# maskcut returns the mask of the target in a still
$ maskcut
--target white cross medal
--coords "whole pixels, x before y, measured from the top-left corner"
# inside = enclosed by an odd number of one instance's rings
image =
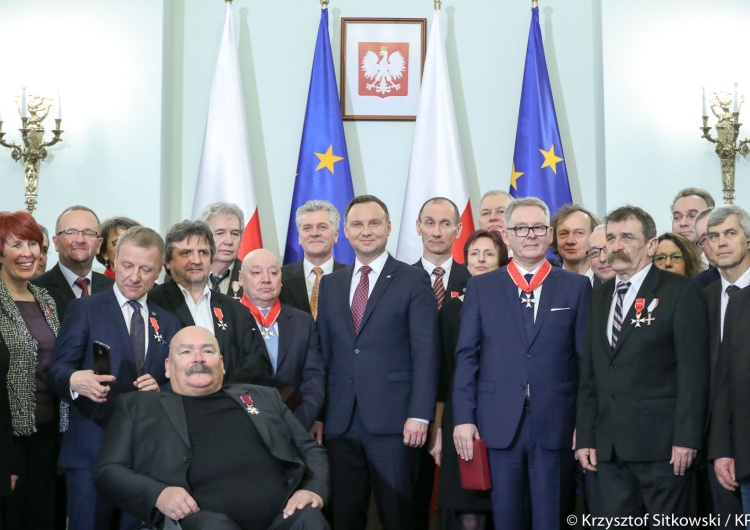
[[[245,406],[247,412],[252,415],[258,415],[259,411],[257,407],[255,407],[252,398],[248,395],[241,396],[241,400]]]
[[[526,298],[521,298],[521,305],[525,304],[526,309],[527,308],[532,308],[535,301],[532,297],[533,293],[529,292],[530,293],[524,293],[525,297]]]

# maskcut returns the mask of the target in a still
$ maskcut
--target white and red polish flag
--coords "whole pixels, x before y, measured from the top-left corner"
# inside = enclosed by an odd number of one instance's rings
[[[225,23],[213,80],[204,139],[192,211],[193,218],[197,219],[202,209],[210,203],[221,202],[236,203],[244,213],[246,223],[239,252],[240,260],[251,250],[262,247],[261,232],[253,180],[249,141],[236,36],[231,3],[227,3]]]
[[[441,23],[441,11],[436,9],[432,21],[424,68],[410,165],[397,249],[397,258],[408,263],[413,263],[422,256],[422,241],[415,228],[420,206],[430,198],[438,196],[449,198],[457,205],[463,227],[461,237],[453,243],[453,258],[463,264],[463,247],[466,239],[474,230],[474,226],[455,114]]]

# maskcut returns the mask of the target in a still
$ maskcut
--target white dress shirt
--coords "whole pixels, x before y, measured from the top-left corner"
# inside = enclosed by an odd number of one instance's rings
[[[79,279],[79,276],[66,267],[60,262],[58,262],[59,267],[68,284],[71,288],[76,298],[80,298],[82,294],[82,289],[74,283]],[[92,270],[89,270],[88,274],[82,278],[89,279],[88,286],[89,290],[89,294],[92,294]]]
[[[369,274],[369,282],[368,299],[372,292],[375,284],[380,275],[388,257],[388,252],[384,252],[369,264],[372,269]],[[352,302],[354,294],[359,283],[361,274],[360,270],[363,265],[357,258],[354,264],[354,273],[352,276],[352,280],[350,290],[349,299],[350,307]]]
[[[448,288],[448,281],[451,269],[453,263],[453,259],[451,256],[447,261],[440,265],[445,271],[442,277],[442,281],[444,288],[447,294]],[[430,275],[430,279],[431,285],[434,284],[436,277],[434,274],[434,269],[438,267],[438,265],[434,265],[425,259],[421,258],[421,262],[423,267],[428,273]]]
[[[316,276],[312,269],[317,266],[313,264],[306,259],[303,259],[303,269],[306,285],[308,300],[311,298],[312,292],[316,278]],[[319,266],[323,271],[323,276],[333,272],[334,258],[332,257],[327,261]]]
[[[726,290],[729,285],[735,285],[741,289],[750,285],[750,269],[746,270],[736,282],[731,283],[721,276],[721,290],[720,323],[720,335],[722,341],[723,339],[724,321],[725,315],[729,300]]]
[[[190,312],[196,326],[204,327],[205,329],[209,330],[212,335],[215,335],[215,331],[211,307],[211,291],[207,284],[204,285],[204,289],[197,301],[194,301],[192,294],[178,284],[180,290],[185,298],[186,304]]]
[[[636,295],[653,264],[649,263],[640,271],[635,274],[628,280],[631,284],[623,299],[623,320],[636,299]],[[608,342],[612,344],[612,330],[617,297],[617,285],[622,281],[618,276],[615,280],[615,287],[608,317],[607,336]],[[650,305],[650,299],[645,302]],[[623,321],[623,326],[625,322]]]

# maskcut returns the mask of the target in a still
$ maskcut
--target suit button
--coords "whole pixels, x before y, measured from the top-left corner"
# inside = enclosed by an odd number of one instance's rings
[[[352,377],[350,380],[350,383],[354,383],[354,379]]]
[[[354,352],[355,354],[359,354],[360,352],[360,350],[359,349],[355,349]]]
[[[616,366],[614,365],[610,365],[610,370],[615,370],[616,368]]]
[[[611,394],[611,400],[615,400],[617,396],[615,394]]]
[[[183,458],[183,462],[187,462],[186,463],[190,461],[190,458],[188,456],[184,456]]]
[[[526,358],[530,359],[531,357],[532,359],[532,355],[530,354],[526,354]]]
[[[520,385],[519,388],[520,390],[524,390],[525,389],[525,385]]]

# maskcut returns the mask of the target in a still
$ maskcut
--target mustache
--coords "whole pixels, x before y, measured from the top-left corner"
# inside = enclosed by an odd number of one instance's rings
[[[631,258],[624,252],[619,251],[608,254],[607,258],[607,262],[610,266],[615,260],[625,261],[623,262],[631,263]]]
[[[206,374],[213,375],[214,372],[212,368],[204,364],[194,364],[185,371],[185,376],[189,376],[195,374]]]

